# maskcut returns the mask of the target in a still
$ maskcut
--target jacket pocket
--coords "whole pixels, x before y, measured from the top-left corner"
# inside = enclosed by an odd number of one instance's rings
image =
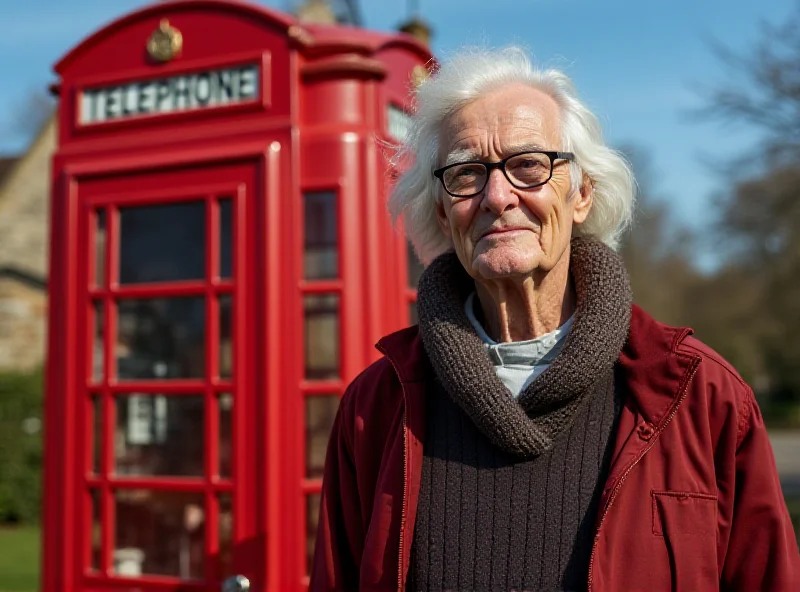
[[[652,528],[654,536],[663,537],[669,559],[674,591],[693,590],[713,591],[719,589],[719,580],[717,556],[717,496],[698,492],[666,491],[652,491]]]

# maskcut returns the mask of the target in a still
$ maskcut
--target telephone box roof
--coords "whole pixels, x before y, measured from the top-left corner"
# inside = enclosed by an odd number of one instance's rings
[[[425,58],[431,58],[430,50],[409,34],[382,32],[342,25],[322,25],[301,23],[293,16],[255,4],[236,0],[176,0],[158,3],[127,14],[103,27],[87,37],[60,59],[54,66],[55,73],[62,74],[73,61],[89,51],[100,42],[138,21],[159,16],[166,12],[203,9],[244,14],[270,27],[279,29],[296,42],[303,53],[316,54],[336,53],[346,51],[370,54],[392,47],[404,47]]]

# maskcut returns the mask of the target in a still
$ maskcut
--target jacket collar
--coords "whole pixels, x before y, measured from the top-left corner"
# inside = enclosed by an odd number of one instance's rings
[[[677,402],[677,398],[697,362],[697,357],[680,352],[678,347],[685,337],[693,332],[690,328],[671,327],[658,322],[636,305],[633,304],[628,338],[619,358],[619,364],[628,386],[628,395],[639,412],[647,422],[659,429],[667,419],[670,411]],[[380,340],[376,346],[390,361],[395,369],[401,382],[417,382],[425,379],[427,368],[426,356],[417,327],[413,326],[388,335]]]
[[[628,394],[645,420],[660,430],[669,418],[670,412],[679,401],[680,396],[700,358],[700,357],[680,352],[679,346],[684,339],[694,331],[690,328],[672,327],[658,322],[637,305],[633,305],[630,329],[628,339],[620,355],[619,365],[628,387]]]
[[[375,347],[388,358],[397,373],[401,383],[416,382],[424,379],[427,365],[424,348],[417,324],[390,334],[379,340]]]

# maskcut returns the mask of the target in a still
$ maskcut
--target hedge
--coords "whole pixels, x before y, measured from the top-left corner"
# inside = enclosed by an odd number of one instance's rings
[[[40,513],[42,457],[43,381],[42,371],[38,369],[30,372],[0,372],[0,524],[33,524],[38,522]]]

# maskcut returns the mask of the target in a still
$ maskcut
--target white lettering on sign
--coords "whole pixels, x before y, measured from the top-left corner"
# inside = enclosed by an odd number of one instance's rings
[[[387,113],[388,135],[395,140],[402,143],[405,139],[410,125],[410,116],[401,109],[389,103]]]
[[[84,89],[80,96],[79,122],[84,125],[149,115],[195,110],[254,101],[260,97],[260,67],[256,63],[242,66],[213,70],[92,89]]]

